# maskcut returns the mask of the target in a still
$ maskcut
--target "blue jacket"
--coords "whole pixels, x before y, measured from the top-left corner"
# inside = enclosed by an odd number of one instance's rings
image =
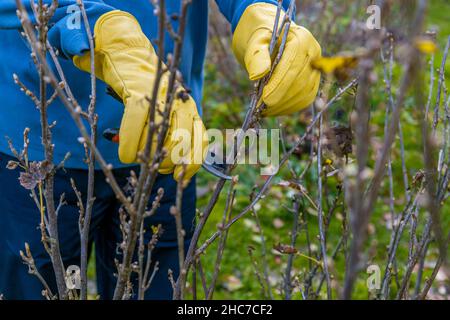
[[[16,14],[15,0],[0,0],[0,152],[11,154],[5,136],[10,137],[18,150],[22,145],[24,127],[31,128],[30,138],[29,156],[31,160],[43,160],[39,112],[31,101],[13,81],[13,73],[17,74],[22,82],[31,90],[37,94],[39,90],[38,74],[30,56],[30,48],[19,31],[21,26]],[[60,62],[73,93],[82,107],[87,108],[89,103],[90,85],[90,76],[73,66],[71,59],[74,55],[80,55],[90,48],[83,24],[81,29],[72,28],[76,6],[76,0],[59,0],[59,6],[50,26],[49,37],[50,42],[61,54]],[[201,104],[203,80],[203,67],[207,42],[208,14],[208,0],[194,0],[190,8],[183,50],[181,69],[186,84],[192,91],[192,95],[200,109]],[[67,152],[71,151],[71,157],[66,163],[67,168],[86,168],[83,160],[85,153],[78,141],[79,133],[67,111],[58,100],[50,105],[48,114],[50,123],[56,120],[56,125],[52,130],[55,147],[55,163],[61,161]],[[152,40],[157,38],[157,19],[153,14],[153,7],[148,0],[135,1],[125,0],[84,0],[85,5],[92,31],[96,21],[104,13],[117,9],[129,12],[136,17],[148,38]],[[106,160],[115,167],[123,167],[118,158],[117,146],[101,137],[101,133],[107,128],[115,128],[119,126],[124,107],[106,94],[106,85],[98,80],[97,101],[97,112],[99,116],[98,132],[99,132],[98,146]],[[276,4],[277,0],[216,0],[221,11],[234,29],[246,7],[257,2],[264,2]],[[168,14],[179,13],[181,0],[166,1]],[[167,34],[165,50],[172,53],[173,43]],[[29,11],[31,16],[30,0],[21,0]],[[53,90],[48,90],[49,97]],[[52,0],[44,0],[45,4]],[[285,6],[290,1],[285,0]]]

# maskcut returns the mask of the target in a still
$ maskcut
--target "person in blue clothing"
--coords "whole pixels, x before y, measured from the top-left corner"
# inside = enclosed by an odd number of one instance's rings
[[[142,102],[151,94],[159,58],[165,60],[175,45],[167,33],[165,40],[166,57],[158,57],[155,50],[158,31],[158,22],[151,1],[99,0],[84,0],[90,26],[95,35],[95,63],[98,82],[97,98],[98,132],[120,126],[120,143],[118,147],[104,139],[98,139],[98,147],[107,162],[112,164],[114,173],[120,185],[125,186],[131,170],[138,171],[137,154],[145,146],[148,111],[148,104]],[[6,170],[6,164],[13,158],[5,137],[9,137],[17,147],[21,143],[24,127],[30,128],[29,159],[36,162],[43,159],[39,113],[26,95],[14,84],[13,76],[14,72],[30,90],[38,92],[38,74],[34,67],[27,43],[20,31],[21,26],[16,14],[16,0],[1,0],[0,5],[0,81],[0,211],[0,293],[6,299],[42,299],[42,285],[36,278],[30,275],[19,254],[26,241],[30,246],[38,269],[55,293],[56,287],[50,259],[41,243],[39,226],[39,215],[29,193],[17,183],[19,170]],[[67,204],[59,211],[58,221],[61,250],[64,266],[79,265],[80,253],[77,200],[69,179],[74,179],[82,194],[87,194],[87,169],[84,161],[85,151],[78,141],[79,133],[70,116],[59,101],[55,101],[48,109],[49,122],[57,122],[52,132],[55,149],[54,163],[60,162],[69,151],[72,156],[65,162],[65,170],[56,172],[54,193],[57,200],[64,192]],[[263,92],[263,100],[267,106],[263,116],[289,115],[306,107],[316,98],[321,76],[309,63],[321,55],[320,46],[308,30],[294,23],[289,30],[285,52]],[[239,62],[246,68],[250,80],[260,79],[270,72],[272,61],[268,50],[276,14],[278,0],[216,0],[217,6],[230,23],[233,33],[232,49]],[[204,147],[204,127],[201,120],[201,103],[203,80],[203,67],[207,42],[208,0],[193,0],[188,12],[180,69],[184,87],[189,88],[190,98],[175,100],[171,113],[170,130],[184,128]],[[90,65],[89,42],[83,23],[77,29],[72,26],[77,0],[59,0],[57,9],[49,25],[49,42],[60,54],[59,59],[70,87],[81,106],[88,106],[90,97]],[[98,293],[101,299],[112,299],[115,285],[115,259],[121,259],[116,246],[121,240],[118,212],[120,205],[99,169],[96,173],[95,200],[89,240],[95,250]],[[153,261],[159,261],[159,269],[145,299],[172,299],[172,289],[167,276],[168,268],[178,274],[178,254],[175,223],[169,209],[175,203],[176,185],[181,175],[181,165],[165,159],[161,165],[150,203],[155,199],[157,189],[164,188],[165,193],[157,213],[145,221],[148,231],[152,225],[161,224],[164,231],[153,254]],[[183,178],[189,181],[183,196],[182,216],[187,248],[193,230],[195,214],[195,174],[201,166],[194,158],[199,152],[195,144]],[[179,13],[182,0],[166,1],[168,17]],[[106,94],[106,86],[111,86],[123,101],[123,105]],[[33,19],[30,0],[21,0]],[[161,97],[168,81],[164,78],[161,85]],[[166,138],[165,147],[171,151],[170,139]],[[290,1],[283,0],[283,6],[286,10]],[[172,20],[176,30],[178,21]],[[159,107],[165,109],[164,103],[160,102]]]

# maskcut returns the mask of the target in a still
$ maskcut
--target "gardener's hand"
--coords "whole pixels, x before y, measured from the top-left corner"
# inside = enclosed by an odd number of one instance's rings
[[[262,100],[267,106],[262,115],[271,116],[287,115],[305,108],[313,102],[317,93],[320,81],[320,73],[311,67],[311,61],[321,56],[321,49],[319,44],[308,30],[295,24],[291,23],[283,56],[274,71],[269,81],[263,90]],[[235,30],[233,37],[233,50],[240,63],[245,67],[249,75],[250,80],[257,80],[262,78],[270,72],[272,64],[269,49],[276,17],[277,9],[276,5],[265,3],[256,3],[248,7],[243,14]],[[282,21],[284,12],[279,20]]]
[[[95,39],[95,56],[96,76],[108,84],[123,100],[125,107],[120,129],[119,159],[125,163],[133,163],[138,161],[138,152],[143,150],[146,144],[148,129],[148,117],[150,105],[146,98],[152,96],[153,85],[156,79],[158,58],[150,42],[142,31],[136,19],[130,14],[120,11],[112,11],[100,17],[96,23],[94,31]],[[170,116],[169,129],[164,141],[164,147],[167,153],[159,168],[159,172],[163,174],[173,173],[175,179],[179,180],[181,173],[185,167],[184,180],[189,180],[200,168],[206,152],[207,140],[206,131],[197,110],[194,100],[180,88],[174,101]],[[158,99],[158,107],[161,112],[166,108],[165,101],[168,85],[168,76],[166,72],[160,84]],[[74,64],[83,71],[90,72],[90,56],[89,52],[84,55],[74,57]],[[162,123],[162,117],[159,112],[155,112],[155,124]],[[152,144],[152,156],[156,147],[157,137],[155,133]],[[181,151],[175,155],[174,149]]]

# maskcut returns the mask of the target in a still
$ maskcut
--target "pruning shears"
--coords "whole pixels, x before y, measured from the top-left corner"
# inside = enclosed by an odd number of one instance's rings
[[[232,180],[232,177],[224,173],[224,169],[221,165],[205,160],[206,161],[202,164],[202,168],[206,170],[209,173],[213,175],[218,178],[226,180]],[[103,131],[103,137],[109,141],[116,143],[120,143],[119,132],[119,128],[109,128]],[[112,88],[108,87],[107,90],[107,94],[108,94],[120,102],[123,103],[121,98],[116,94]],[[209,155],[214,153],[208,150]]]
[[[222,172],[223,168],[217,164],[204,160],[206,161],[202,164],[202,168],[206,170],[209,173],[215,176],[216,177],[227,180],[232,180],[232,177],[227,175]],[[116,143],[120,143],[119,134],[119,129],[116,128],[112,129],[110,128],[103,131],[103,137],[109,141]]]

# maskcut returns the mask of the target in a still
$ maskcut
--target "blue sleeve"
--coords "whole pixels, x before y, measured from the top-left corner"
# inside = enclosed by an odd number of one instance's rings
[[[84,51],[89,50],[89,44],[87,35],[84,24],[84,20],[77,4],[77,0],[59,0],[57,9],[49,25],[49,33],[48,35],[50,43],[56,48],[65,56],[70,58],[76,55],[81,55]],[[17,8],[15,0],[0,0],[0,29],[21,29],[21,24],[16,13]],[[102,0],[86,0],[84,3],[90,26],[93,33],[95,24],[98,18],[105,13],[114,10],[114,8],[105,4]],[[22,2],[27,10],[31,20],[34,24],[35,19],[31,7],[31,0],[23,0]],[[52,0],[43,0],[44,3],[50,5]]]
[[[274,4],[276,7],[279,1],[275,0],[216,0],[217,5],[222,13],[227,19],[231,24],[233,33],[242,15],[247,7],[253,4],[258,2]],[[283,0],[283,6],[286,11],[289,6],[290,0]]]

